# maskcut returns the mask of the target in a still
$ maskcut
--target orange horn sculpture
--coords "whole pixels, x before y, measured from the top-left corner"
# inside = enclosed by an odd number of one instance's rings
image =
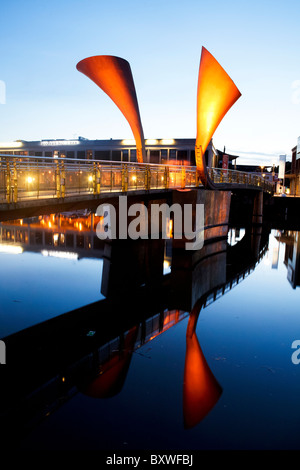
[[[141,163],[145,162],[145,146],[144,137],[139,110],[136,92],[130,66],[128,62],[121,58],[113,56],[102,55],[100,56],[93,56],[82,60],[76,65],[77,70],[83,73],[98,85],[112,100],[116,104],[127,120],[131,128],[136,142],[137,156],[137,161]]]
[[[200,309],[196,308],[191,312],[188,323],[186,335],[186,353],[184,375],[183,398],[183,403],[184,425],[186,429],[192,428],[197,424],[208,414],[218,401],[222,393],[222,389],[212,373],[207,363],[200,346],[196,334],[196,327]]]
[[[205,152],[210,141],[216,129],[223,118],[228,111],[241,95],[240,92],[232,80],[212,55],[203,47],[202,49],[199,71],[197,97],[197,133],[195,149],[196,164],[202,184],[206,187],[214,188],[215,186],[209,177],[207,170],[205,159]]]

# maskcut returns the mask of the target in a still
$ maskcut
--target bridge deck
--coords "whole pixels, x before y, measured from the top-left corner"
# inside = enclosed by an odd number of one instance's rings
[[[60,204],[66,202],[74,202],[100,198],[106,195],[115,195],[127,193],[143,194],[151,192],[178,189],[201,188],[202,184],[196,167],[183,165],[167,165],[145,164],[109,161],[97,161],[19,156],[11,155],[0,155],[0,211],[34,206],[44,204]],[[233,170],[226,170],[214,168],[209,168],[209,175],[212,181],[217,184],[218,189],[229,190],[237,187],[272,192],[272,185],[266,181],[260,176]]]

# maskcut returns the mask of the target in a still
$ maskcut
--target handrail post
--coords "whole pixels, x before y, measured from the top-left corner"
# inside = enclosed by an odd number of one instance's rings
[[[122,192],[127,192],[128,188],[128,170],[127,165],[123,165],[125,166],[122,166],[122,171],[121,175],[122,183]]]
[[[64,198],[65,196],[65,191],[66,187],[65,180],[66,182],[65,173],[65,169],[64,162],[61,162],[61,176],[60,180],[61,190],[61,197]]]
[[[13,186],[13,199],[14,203],[16,203],[18,199],[18,185],[17,172],[16,161],[14,161],[13,178],[14,185]]]
[[[181,189],[184,189],[186,185],[186,171],[183,165],[181,173]]]
[[[60,196],[60,175],[59,162],[57,162],[56,165],[56,174],[55,172],[56,176],[56,197],[59,198]]]
[[[93,166],[92,182],[93,184],[93,193],[94,195],[97,194],[97,190],[96,175],[96,165],[94,161]]]
[[[38,164],[38,160],[37,163],[37,198],[39,198],[40,184],[40,173]]]
[[[169,170],[168,166],[165,167],[164,178],[164,183],[165,189],[168,189],[169,187]]]
[[[11,201],[11,187],[10,170],[10,165],[8,160],[7,159],[6,166],[6,199],[9,204]]]
[[[150,190],[151,174],[151,169],[147,166],[149,165],[146,165],[145,170],[145,188],[147,191]]]
[[[100,167],[98,163],[96,167],[95,165],[95,188],[96,194],[100,194],[101,188],[101,176]]]

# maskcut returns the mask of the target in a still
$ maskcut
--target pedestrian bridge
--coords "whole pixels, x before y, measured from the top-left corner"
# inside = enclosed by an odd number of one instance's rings
[[[49,200],[53,202],[66,202],[74,200],[96,199],[100,196],[121,193],[133,193],[140,194],[158,191],[177,189],[204,188],[197,167],[182,165],[163,165],[113,161],[93,161],[76,159],[56,158],[43,158],[26,156],[0,155],[0,210],[7,210],[25,206],[21,203],[32,206],[43,200]],[[272,193],[272,185],[261,176],[233,170],[216,168],[208,168],[208,174],[216,189],[229,190],[236,188],[252,189]]]

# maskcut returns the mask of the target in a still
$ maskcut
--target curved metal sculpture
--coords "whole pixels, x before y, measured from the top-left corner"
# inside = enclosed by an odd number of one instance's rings
[[[77,64],[76,68],[97,84],[114,102],[126,118],[131,128],[136,142],[137,160],[140,163],[146,162],[145,153],[145,146],[143,130],[139,110],[136,92],[130,65],[126,60],[114,56],[102,55],[100,56],[94,56],[84,59]]]
[[[205,152],[210,141],[216,129],[223,118],[228,111],[241,95],[240,92],[232,80],[221,66],[211,54],[203,47],[202,49],[199,71],[197,97],[197,133],[195,149],[195,155],[197,168],[202,184],[208,188],[215,188],[214,184],[210,179],[207,170],[205,159]]]

